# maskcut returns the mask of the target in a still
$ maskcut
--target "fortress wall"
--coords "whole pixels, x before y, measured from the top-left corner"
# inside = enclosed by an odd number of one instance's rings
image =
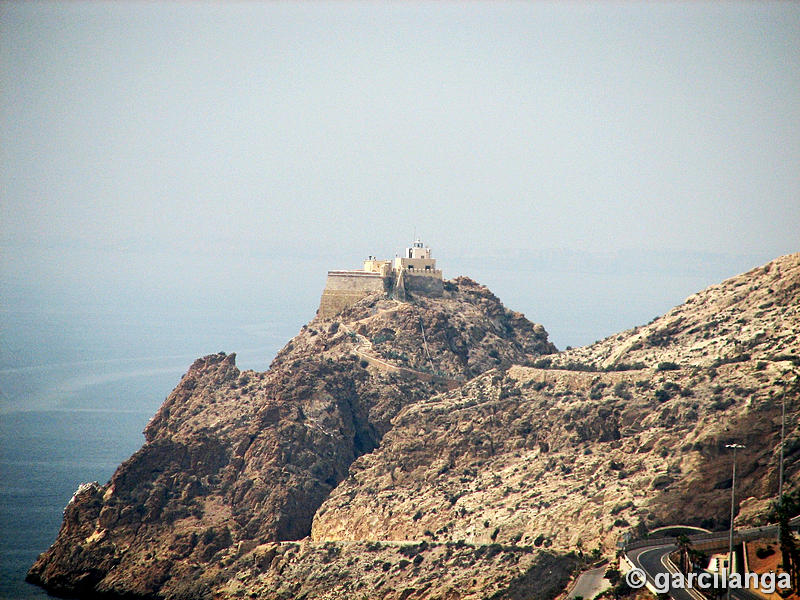
[[[332,317],[353,304],[365,296],[372,293],[385,293],[390,280],[377,274],[352,271],[329,271],[326,286],[323,292],[318,311],[318,315],[323,318]]]
[[[360,300],[367,295],[373,293],[386,293],[392,290],[393,277],[382,277],[378,274],[359,271],[329,271],[325,288],[322,295],[318,311],[318,315],[323,318],[330,318]],[[419,294],[432,297],[440,297],[443,293],[443,283],[440,270],[423,274],[411,274],[406,270],[404,274],[404,282],[405,290],[411,294]]]
[[[325,290],[340,291],[358,291],[367,293],[385,291],[384,278],[376,273],[370,273],[359,271],[329,271]]]
[[[429,296],[436,297],[442,296],[443,292],[443,283],[442,279],[427,275],[423,275],[409,274],[407,271],[404,275],[404,281],[406,290],[412,294],[419,293]]]
[[[420,277],[427,277],[432,278],[443,279],[442,274],[442,270],[438,269],[431,270],[419,269],[412,270],[407,270],[406,272],[407,276],[409,274]]]

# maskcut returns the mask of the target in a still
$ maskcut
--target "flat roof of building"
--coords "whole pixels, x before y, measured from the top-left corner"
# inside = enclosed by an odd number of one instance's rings
[[[342,275],[364,277],[376,277],[381,278],[381,275],[379,273],[371,272],[360,270],[329,270],[327,275]]]

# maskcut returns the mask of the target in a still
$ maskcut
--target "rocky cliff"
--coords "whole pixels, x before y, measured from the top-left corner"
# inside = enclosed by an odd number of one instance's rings
[[[580,547],[611,552],[620,533],[678,523],[717,528],[727,526],[732,460],[724,445],[735,442],[748,446],[739,456],[738,494],[743,500],[742,522],[762,520],[777,491],[781,396],[787,394],[786,480],[796,487],[800,468],[800,430],[797,422],[800,363],[800,255],[796,253],[707,289],[653,322],[589,346],[541,358],[533,366],[491,371],[446,394],[405,407],[377,451],[361,457],[316,514],[311,539],[464,541],[473,544],[529,544],[566,551]]]
[[[528,362],[556,350],[543,328],[504,308],[495,295],[466,277],[449,282],[442,298],[418,297],[402,304],[375,293],[335,317],[315,319],[281,350],[266,373],[238,370],[233,355],[218,354],[196,361],[147,426],[144,446],[118,469],[108,484],[83,486],[65,510],[64,523],[55,543],[30,570],[29,579],[57,593],[102,593],[148,597],[201,597],[230,575],[231,560],[263,543],[302,539],[309,535],[313,515],[332,490],[346,477],[352,461],[376,448],[401,408],[450,389],[486,370]]]
[[[30,579],[61,593],[99,592],[131,597],[198,598],[552,598],[565,584],[579,552],[591,549],[612,556],[618,535],[676,523],[721,527],[727,525],[731,462],[725,443],[742,442],[737,487],[743,523],[762,520],[776,489],[781,395],[787,399],[786,483],[796,488],[800,469],[800,431],[797,427],[800,308],[800,254],[786,257],[705,290],[653,322],[583,348],[555,354],[544,329],[505,309],[489,291],[465,278],[446,283],[444,296],[401,303],[371,295],[332,319],[314,319],[280,352],[267,373],[239,372],[231,355],[210,356],[196,362],[147,427],[145,446],[120,468],[108,484],[83,486],[67,508],[59,538],[31,569]]]

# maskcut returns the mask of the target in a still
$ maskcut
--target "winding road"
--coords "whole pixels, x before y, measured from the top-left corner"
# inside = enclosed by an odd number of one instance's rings
[[[637,542],[625,550],[624,556],[633,566],[642,570],[646,575],[649,583],[654,584],[656,576],[661,573],[674,573],[679,571],[669,558],[669,554],[676,550],[677,546],[667,537],[650,542]],[[752,540],[767,536],[778,536],[778,526],[766,526],[757,528],[743,529],[735,532],[735,541],[740,544],[742,540]],[[675,600],[706,600],[705,596],[695,589],[690,590],[674,588],[670,585],[669,596]],[[694,542],[720,542],[727,547],[728,532],[717,532],[717,533],[694,535],[688,537]],[[746,589],[733,589],[730,596],[738,600],[763,600],[762,597]],[[800,517],[795,517],[791,522],[792,528],[797,529],[800,524]]]
[[[649,547],[635,549],[626,553],[628,558],[634,566],[642,570],[646,573],[649,582],[654,583],[656,575],[660,573],[670,573],[674,572],[668,558],[669,554],[677,549],[676,544],[666,544]],[[705,598],[695,590],[687,590],[670,587],[669,596],[675,600],[702,600]]]

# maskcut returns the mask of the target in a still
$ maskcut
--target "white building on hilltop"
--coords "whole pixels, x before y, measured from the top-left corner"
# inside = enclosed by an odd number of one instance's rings
[[[404,257],[397,256],[394,260],[393,270],[396,276],[402,271],[406,271],[406,274],[427,276],[442,279],[442,271],[436,268],[436,260],[431,257],[431,252],[430,248],[424,246],[418,237],[413,243],[411,247],[407,248]]]
[[[442,271],[436,268],[436,260],[431,257],[431,250],[417,238],[406,250],[404,256],[396,256],[394,260],[382,260],[370,255],[364,262],[362,270],[339,270],[329,271],[319,310],[320,317],[329,318],[369,294],[376,293],[384,293],[398,300],[406,300],[411,295],[418,294],[431,297],[441,296],[443,292],[443,280]]]

